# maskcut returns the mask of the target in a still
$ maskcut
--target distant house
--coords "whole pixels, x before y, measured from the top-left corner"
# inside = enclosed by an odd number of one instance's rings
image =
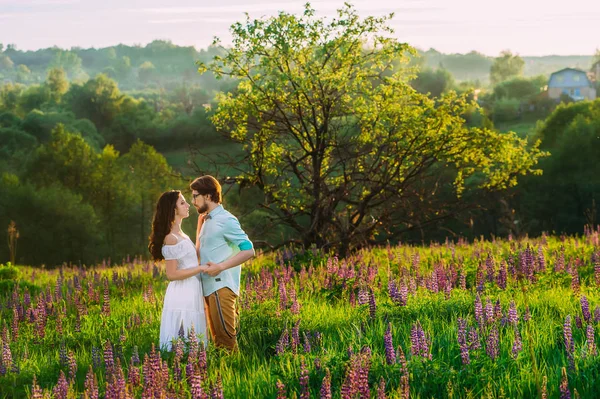
[[[594,100],[596,97],[596,90],[593,83],[587,75],[585,71],[573,68],[566,68],[551,74],[548,86],[548,96],[552,99],[559,100],[562,94],[569,95],[574,101],[585,100]]]

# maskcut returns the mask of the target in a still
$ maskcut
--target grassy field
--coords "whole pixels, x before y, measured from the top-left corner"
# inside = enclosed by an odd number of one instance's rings
[[[209,346],[205,352],[188,336],[179,343],[181,350],[174,353],[157,351],[160,315],[167,282],[162,268],[137,260],[112,268],[41,270],[24,266],[0,268],[0,308],[3,356],[0,371],[0,398],[29,397],[83,397],[244,398],[356,398],[360,397],[395,398],[492,398],[569,397],[593,398],[600,387],[600,358],[595,347],[600,319],[600,252],[598,232],[588,234],[578,238],[545,237],[535,240],[462,243],[416,247],[403,246],[366,249],[345,260],[310,251],[260,255],[244,267],[239,352],[230,355]]]

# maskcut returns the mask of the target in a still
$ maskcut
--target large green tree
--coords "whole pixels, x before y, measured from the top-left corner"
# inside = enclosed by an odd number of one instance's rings
[[[424,205],[432,202],[444,185],[455,190],[455,197],[471,186],[499,189],[515,185],[517,176],[532,171],[540,154],[536,146],[530,148],[514,134],[500,134],[484,129],[467,128],[461,116],[474,105],[466,97],[450,93],[437,101],[417,92],[407,83],[415,76],[402,67],[390,71],[399,57],[406,65],[416,50],[393,39],[387,23],[391,17],[361,19],[352,6],[346,5],[331,22],[315,17],[315,12],[308,4],[302,16],[282,12],[276,17],[237,23],[232,26],[233,46],[208,64],[200,64],[200,71],[210,71],[219,76],[228,75],[240,81],[235,92],[220,94],[213,121],[218,129],[245,146],[244,158],[234,160],[239,170],[237,182],[258,187],[264,196],[262,207],[271,213],[273,221],[284,223],[296,230],[304,245],[336,246],[343,255],[352,246],[372,243],[379,233],[399,234],[403,228],[409,229],[452,216],[456,210]]]
[[[490,79],[492,84],[494,85],[514,77],[522,76],[523,74],[525,63],[523,59],[517,55],[513,55],[510,51],[506,50],[501,52],[500,56],[496,58],[490,69]]]

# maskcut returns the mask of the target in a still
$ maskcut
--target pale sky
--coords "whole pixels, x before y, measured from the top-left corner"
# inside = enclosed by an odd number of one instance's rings
[[[193,45],[200,49],[208,46],[216,35],[226,44],[230,38],[229,27],[234,21],[244,21],[244,12],[248,12],[252,18],[274,15],[279,11],[300,13],[306,1],[284,0],[84,0],[0,0],[0,43],[13,43],[21,50],[34,50],[55,45],[62,48],[81,47],[109,47],[120,43],[145,45],[155,39],[167,39],[178,45]],[[380,16],[392,12],[396,13],[392,25],[399,40],[425,50],[432,47],[444,53],[464,53],[474,50],[494,57],[505,48],[524,56],[555,55],[592,55],[600,45],[600,0],[495,0],[356,0],[352,2],[363,17],[370,15]],[[333,16],[334,12],[343,5],[343,1],[318,0],[310,3],[320,16]]]

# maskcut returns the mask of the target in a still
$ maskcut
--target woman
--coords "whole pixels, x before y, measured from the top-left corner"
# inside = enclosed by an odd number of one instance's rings
[[[195,244],[190,239],[181,229],[181,223],[183,219],[188,217],[190,205],[186,201],[180,191],[174,190],[163,193],[158,200],[152,224],[152,230],[148,247],[151,254],[155,261],[166,259],[166,276],[169,281],[164,300],[160,329],[160,347],[170,351],[172,346],[172,340],[177,338],[182,327],[187,337],[192,325],[202,341],[206,344],[206,321],[204,309],[204,299],[200,282],[196,275],[206,270],[206,266],[199,266]]]

